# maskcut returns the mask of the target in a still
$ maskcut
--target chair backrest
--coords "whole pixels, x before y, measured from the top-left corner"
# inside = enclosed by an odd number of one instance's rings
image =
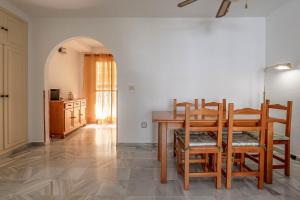
[[[199,108],[200,109],[191,110],[190,108],[190,104],[186,104],[185,113],[185,147],[187,148],[189,147],[190,139],[190,133],[191,131],[212,132],[216,132],[217,138],[217,147],[221,147],[222,143],[222,139],[223,119],[223,104],[219,102],[217,109]],[[208,116],[215,120],[216,121],[212,123],[204,120],[200,120],[195,116],[200,116],[203,115]]]
[[[211,108],[213,107],[218,108],[219,104],[218,102],[206,102],[205,98],[204,100],[203,98],[201,101],[201,107],[204,108]],[[222,100],[223,108],[223,114],[225,120],[226,118],[226,110],[227,112],[226,105],[227,107],[226,99],[224,99]]]
[[[195,98],[194,103],[186,102],[177,102],[177,99],[173,99],[173,111],[174,115],[176,115],[178,110],[178,108],[181,108],[179,107],[185,108],[188,103],[190,106],[192,106],[197,110],[199,106],[198,99],[196,99]]]
[[[285,125],[285,136],[290,137],[291,131],[292,110],[292,106],[293,102],[288,100],[287,105],[276,104],[272,104],[271,105],[270,100],[266,100],[267,110],[267,121],[283,124]],[[281,118],[273,117],[270,116],[270,112],[273,108],[273,110],[285,111],[286,113],[285,118]]]
[[[230,102],[229,106],[228,115],[228,139],[227,144],[228,146],[232,146],[232,142],[233,132],[259,132],[259,143],[262,147],[265,143],[266,118],[266,105],[265,103],[261,104],[261,109],[246,108],[240,109],[234,109],[234,104]],[[236,116],[241,116],[243,117],[236,118]]]

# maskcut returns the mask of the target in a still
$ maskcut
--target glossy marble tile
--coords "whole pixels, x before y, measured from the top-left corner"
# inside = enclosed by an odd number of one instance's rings
[[[182,177],[175,171],[175,163],[172,156],[172,148],[168,148],[168,184],[160,184],[160,164],[156,158],[157,154],[155,145],[143,144],[121,144],[116,147],[116,129],[110,126],[104,127],[93,125],[78,130],[64,140],[58,140],[46,146],[33,147],[26,149],[0,161],[0,200],[97,200],[200,200],[228,200],[232,199],[259,200],[300,200],[300,164],[292,161],[292,174],[290,178],[284,176],[281,170],[274,172],[274,184],[265,186],[263,190],[258,190],[256,186],[257,182],[255,178],[234,178],[232,184],[232,190],[226,190],[224,186],[225,181],[223,178],[223,189],[216,191],[214,180],[209,178],[199,178],[190,180],[190,191],[183,191]]]

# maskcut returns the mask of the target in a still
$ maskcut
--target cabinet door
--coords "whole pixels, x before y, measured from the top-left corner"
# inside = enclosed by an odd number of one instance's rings
[[[80,114],[80,123],[81,125],[85,125],[86,123],[86,107],[81,107]]]
[[[26,48],[27,44],[27,24],[24,22],[12,16],[8,15],[6,17],[6,28],[8,29],[6,32],[6,39],[5,43],[11,46],[13,46],[19,48]]]
[[[73,110],[71,109],[66,109],[65,112],[65,132],[67,132],[73,129],[74,125],[73,127],[73,118],[72,120],[73,114]]]
[[[3,122],[4,112],[4,98],[0,97],[0,152],[4,150],[4,140],[3,142],[4,134],[4,126]],[[4,80],[3,82],[4,75],[3,77],[4,69],[4,56],[3,45],[0,44],[0,95],[3,95],[4,93],[3,87]]]
[[[27,72],[26,57],[24,52],[14,48],[5,45],[4,48],[4,94],[9,96],[4,98],[4,133],[5,147],[6,149],[17,145],[23,143],[27,142],[27,77]]]
[[[6,25],[5,21],[6,15],[5,13],[0,10],[0,44],[3,44],[5,41],[6,32],[3,28],[2,30],[1,27],[5,27]]]
[[[81,126],[80,121],[80,107],[76,107],[75,109],[74,107],[74,117],[73,115],[74,123],[74,127],[76,127],[76,128]]]

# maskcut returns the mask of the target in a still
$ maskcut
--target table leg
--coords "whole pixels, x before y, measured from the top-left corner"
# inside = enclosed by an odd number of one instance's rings
[[[161,134],[161,129],[160,128],[161,126],[159,122],[158,125],[158,142],[157,157],[158,161],[162,160],[161,159],[160,154],[161,154],[160,150],[161,152],[161,136],[160,138]]]
[[[265,182],[269,184],[272,184],[273,174],[273,143],[274,125],[271,121],[270,123],[269,121],[267,129],[266,144],[266,152],[265,169]]]
[[[160,149],[161,167],[161,183],[167,183],[167,124],[165,123],[161,123],[160,128]]]

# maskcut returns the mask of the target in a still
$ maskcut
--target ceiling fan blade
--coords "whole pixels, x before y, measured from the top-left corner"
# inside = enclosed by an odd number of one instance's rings
[[[216,16],[218,18],[222,17],[226,15],[231,4],[231,0],[223,0]]]
[[[199,1],[197,0],[186,0],[182,2],[177,5],[179,7],[183,7],[188,5],[196,1]]]

